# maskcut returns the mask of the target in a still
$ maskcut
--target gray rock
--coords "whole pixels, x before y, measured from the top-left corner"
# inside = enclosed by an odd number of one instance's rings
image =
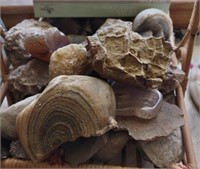
[[[167,136],[174,130],[178,128],[184,124],[183,114],[182,113],[180,109],[175,105],[170,104],[164,101],[163,102],[160,111],[157,116],[156,118],[149,120],[142,120],[137,118],[131,117],[117,117],[117,121],[119,126],[119,128],[127,129],[129,133],[129,135],[135,139],[136,140],[141,140],[145,141],[149,140],[153,140],[158,137]]]
[[[39,97],[40,94],[39,94],[32,96],[25,99],[21,101],[16,103],[5,109],[0,111],[1,131],[1,137],[4,138],[10,139],[12,140],[18,138],[17,130],[16,125],[16,119],[19,113],[28,105],[34,100],[38,97]]]
[[[180,128],[179,128],[175,130],[168,136],[166,137],[161,137],[156,139],[152,141],[140,141],[140,142],[145,153],[154,164],[159,167],[170,167],[172,164],[180,162],[183,158],[184,151],[183,150],[183,142]]]

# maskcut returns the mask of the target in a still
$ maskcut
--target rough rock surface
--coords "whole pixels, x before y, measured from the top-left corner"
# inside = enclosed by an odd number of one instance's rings
[[[153,163],[157,166],[162,168],[165,167],[170,167],[172,164],[180,162],[183,158],[183,155],[184,151],[182,137],[180,128],[179,128],[175,130],[168,136],[166,137],[157,138],[156,140],[152,141],[142,141],[140,142],[145,153]]]
[[[93,36],[89,36],[88,39],[89,44],[88,48],[91,53],[91,56],[94,58],[93,63],[93,68],[104,77],[114,80],[123,82],[131,84],[134,84],[149,88],[155,88],[161,85],[161,84],[169,66],[171,57],[172,50],[171,43],[165,42],[163,38],[158,38],[152,37],[148,38],[144,38],[140,35],[132,31],[132,23],[123,21],[118,19],[108,19],[100,29]]]
[[[52,79],[57,76],[62,75],[75,75],[84,74],[89,70],[91,69],[89,57],[87,55],[87,51],[83,44],[70,44],[66,46],[61,48],[60,48],[54,52],[53,53],[50,60],[49,69],[49,73],[50,79]]]
[[[43,36],[45,31],[49,28],[52,27],[51,25],[45,22],[41,22],[33,19],[26,19],[19,23],[15,26],[10,29],[6,34],[5,39],[6,43],[5,44],[5,48],[7,51],[8,56],[11,63],[14,67],[17,67],[28,62],[31,58],[31,54],[25,49],[24,43],[25,39],[31,36]],[[37,44],[36,44],[37,46],[39,45]]]
[[[170,104],[164,101],[163,102],[160,111],[158,114],[156,118],[149,120],[143,120],[132,117],[117,117],[117,121],[120,128],[127,129],[129,133],[129,135],[135,139],[136,140],[144,140],[142,141],[148,140],[152,140],[158,137],[167,136],[175,129],[176,129],[183,125],[184,123],[183,115],[180,109],[175,105]]]
[[[25,65],[20,66],[10,73],[8,78],[10,86],[9,85],[9,89],[13,94],[15,98],[15,102],[19,101],[25,98],[25,97],[39,93],[43,90],[48,83],[49,81],[48,68],[48,64],[44,62],[34,59],[33,59],[30,61]]]

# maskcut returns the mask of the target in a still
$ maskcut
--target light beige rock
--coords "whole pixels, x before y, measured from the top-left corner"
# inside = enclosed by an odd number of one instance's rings
[[[50,60],[49,69],[49,74],[51,79],[52,79],[57,76],[62,75],[74,75],[85,74],[88,70],[92,69],[90,67],[90,60],[87,54],[87,51],[84,45],[80,44],[70,44],[66,46],[61,48],[60,48],[54,52],[53,53]]]
[[[126,83],[137,85],[148,88],[156,88],[161,85],[161,84],[169,66],[171,57],[172,50],[172,46],[162,38],[158,38],[152,37],[148,38],[144,38],[140,35],[132,31],[132,23],[123,21],[118,19],[108,19],[104,24],[93,36],[89,36],[88,39],[89,44],[88,47],[90,53],[93,58],[93,68],[101,75],[106,78]]]

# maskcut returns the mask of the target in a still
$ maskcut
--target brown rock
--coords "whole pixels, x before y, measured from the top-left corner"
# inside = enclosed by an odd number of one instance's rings
[[[165,42],[163,38],[158,38],[152,37],[148,38],[144,38],[137,33],[132,31],[132,22],[125,22],[118,19],[108,19],[100,29],[93,36],[89,36],[88,39],[89,44],[88,47],[91,54],[94,59],[93,62],[93,68],[104,77],[114,80],[126,83],[138,85],[149,88],[155,88],[161,85],[165,74],[169,66],[170,60],[170,56],[172,52],[172,48],[169,42]]]
[[[39,93],[43,90],[48,83],[49,82],[48,73],[48,64],[44,62],[34,59],[33,59],[25,65],[23,65],[17,68],[12,72],[9,74],[9,78],[8,78],[10,86],[9,85],[10,92],[11,90],[16,100],[17,101],[18,101],[25,98],[25,97]]]
[[[86,48],[81,44],[70,44],[66,46],[61,48],[60,48],[53,53],[50,60],[49,69],[49,74],[51,79],[55,78],[56,76],[63,75],[74,75],[85,74],[89,70],[91,69],[89,57],[88,57]]]
[[[17,124],[17,128],[20,140],[28,155],[33,161],[40,161],[46,158],[61,145],[69,141],[74,141],[80,137],[100,136],[110,130],[117,127],[117,123],[115,120],[115,116],[116,106],[114,93],[111,87],[103,81],[93,77],[77,75],[62,75],[53,79],[38,98],[23,110],[17,118],[16,122]]]
[[[157,166],[161,168],[170,167],[172,164],[177,163],[183,160],[184,149],[183,146],[183,142],[180,128],[179,128],[175,130],[168,136],[166,137],[161,137],[156,139],[152,141],[140,141],[140,142],[145,153],[153,163]]]
[[[132,117],[117,117],[117,121],[119,126],[119,128],[127,129],[129,133],[129,135],[135,139],[136,140],[144,140],[142,141],[149,140],[153,140],[158,137],[167,136],[173,131],[173,130],[178,128],[184,124],[183,115],[181,111],[176,105],[172,105],[164,101],[163,102],[160,111],[157,116],[156,118],[149,120],[143,120]]]
[[[14,67],[17,67],[28,62],[30,60],[31,56],[31,54],[25,49],[24,42],[26,38],[34,36],[39,36],[39,37],[43,36],[45,31],[52,26],[45,22],[41,22],[33,19],[26,19],[19,23],[15,26],[10,29],[6,34],[5,39],[6,40],[5,47],[6,51],[7,49],[9,59]]]

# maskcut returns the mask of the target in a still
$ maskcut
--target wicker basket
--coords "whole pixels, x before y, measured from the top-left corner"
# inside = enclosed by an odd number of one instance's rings
[[[194,4],[193,10],[188,28],[186,33],[182,40],[178,45],[176,49],[175,48],[176,55],[182,58],[182,68],[186,75],[184,80],[182,84],[176,90],[176,95],[177,103],[181,110],[183,111],[185,123],[181,128],[182,133],[185,152],[185,158],[183,162],[184,163],[191,168],[197,168],[197,164],[196,162],[194,150],[191,137],[190,129],[188,121],[188,114],[187,114],[184,102],[184,93],[187,85],[189,69],[190,64],[192,56],[194,40],[199,27],[199,0],[196,0]],[[6,159],[1,161],[1,167],[4,168],[71,168],[71,166],[67,164],[61,165],[62,164],[55,165],[51,165],[47,162],[35,163],[30,162],[32,161],[14,159]],[[0,102],[2,103],[5,97],[7,97],[8,103],[10,105],[13,103],[12,98],[10,95],[8,88],[8,83],[7,76],[8,74],[6,54],[2,46],[0,58],[2,78],[2,82],[0,88]],[[118,169],[125,168],[131,168],[122,166],[126,166],[126,158],[127,154],[122,151],[121,166],[101,165],[97,165],[87,164],[78,166],[78,168],[114,168]],[[144,168],[142,163],[141,152],[137,149],[135,153],[136,154],[137,168]]]

